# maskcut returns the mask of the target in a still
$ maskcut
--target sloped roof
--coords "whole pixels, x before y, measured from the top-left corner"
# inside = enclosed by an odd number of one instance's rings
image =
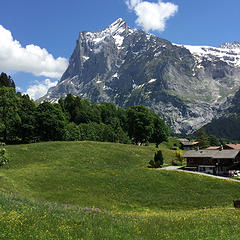
[[[212,150],[191,150],[187,152],[182,156],[186,158],[189,157],[193,157],[194,159],[194,157],[198,158],[199,157],[212,158],[216,152]]]
[[[191,150],[187,152],[182,156],[186,158],[192,157],[190,158],[205,158],[222,159],[234,159],[240,151],[240,150],[231,149],[229,150],[209,150],[203,149],[205,150]]]
[[[217,151],[217,153],[212,157],[215,159],[234,159],[240,151],[240,150],[231,149],[229,150],[221,150]]]
[[[240,151],[240,144],[225,144],[225,146],[227,146],[233,149],[239,149]]]
[[[189,142],[182,142],[180,143],[184,146],[192,146],[196,145],[192,142],[188,141]]]
[[[189,139],[183,138],[179,138],[176,140],[183,142],[189,142]]]
[[[211,146],[207,148],[205,149],[207,150],[217,150],[221,148],[220,146]]]

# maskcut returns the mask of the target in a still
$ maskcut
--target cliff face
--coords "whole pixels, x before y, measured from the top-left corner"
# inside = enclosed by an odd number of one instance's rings
[[[145,105],[163,117],[176,133],[190,133],[207,123],[217,116],[222,108],[227,110],[230,100],[239,89],[240,83],[240,47],[237,43],[221,45],[219,48],[186,46],[173,44],[168,41],[142,31],[129,28],[124,20],[119,19],[101,32],[80,32],[75,49],[70,59],[68,68],[57,85],[48,92],[41,100],[55,101],[69,93],[77,96],[86,97],[95,102],[111,101],[123,107],[139,104]]]

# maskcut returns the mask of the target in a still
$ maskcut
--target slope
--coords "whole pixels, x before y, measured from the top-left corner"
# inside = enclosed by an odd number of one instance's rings
[[[240,197],[240,184],[226,181],[213,179],[203,176],[197,176],[187,173],[160,171],[146,168],[147,162],[152,158],[155,151],[154,147],[142,147],[118,144],[89,142],[51,142],[25,145],[11,146],[7,148],[11,160],[8,166],[0,169],[1,188],[0,201],[0,239],[58,239],[118,239],[236,239],[240,232],[239,213],[232,208],[232,200]],[[165,158],[169,161],[174,157],[174,153],[161,145]]]

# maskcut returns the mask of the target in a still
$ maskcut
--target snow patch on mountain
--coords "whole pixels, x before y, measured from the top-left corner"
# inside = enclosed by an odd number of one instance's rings
[[[229,101],[239,89],[240,83],[240,43],[223,44],[218,47],[203,46],[177,45],[148,33],[138,30],[129,28],[127,23],[119,19],[102,31],[92,32],[80,32],[75,49],[70,59],[68,68],[55,88],[49,91],[40,101],[57,99],[64,96],[68,93],[90,99],[95,102],[113,102],[122,107],[141,104],[145,105],[165,119],[175,133],[190,133],[212,120],[220,111],[229,107]]]
[[[156,81],[158,79],[152,79],[147,83],[152,83]]]
[[[85,33],[85,37],[87,37],[90,44],[90,46],[92,42],[94,46],[98,46],[103,43],[108,39],[112,37],[115,41],[116,46],[120,49],[123,43],[124,39],[124,38],[128,33],[130,34],[134,32],[134,30],[130,29],[125,21],[121,18],[120,18],[117,20],[108,27],[106,28],[102,31],[97,31],[93,33],[89,32]],[[94,52],[97,53],[100,51],[98,49],[94,49]]]
[[[184,45],[174,44],[174,45],[188,49],[195,57],[199,63],[204,59],[202,58],[208,59],[206,60],[213,61],[216,57],[218,61],[219,60],[223,61],[232,66],[236,67],[240,67],[240,43],[235,42],[231,43],[226,43],[218,47],[206,46],[200,46]]]

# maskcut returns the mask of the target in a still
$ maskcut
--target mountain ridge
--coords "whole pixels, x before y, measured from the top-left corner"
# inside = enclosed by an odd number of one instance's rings
[[[219,48],[214,47],[181,45],[172,43],[166,40],[140,30],[130,28],[123,19],[119,19],[103,30],[95,32],[80,32],[75,49],[69,61],[69,65],[56,87],[52,88],[40,101],[46,100],[55,101],[69,93],[89,99],[96,102],[110,101],[122,107],[140,104],[145,105],[165,119],[175,133],[190,133],[209,122],[228,107],[230,100],[240,88],[240,49],[235,41],[231,46],[226,44]]]

